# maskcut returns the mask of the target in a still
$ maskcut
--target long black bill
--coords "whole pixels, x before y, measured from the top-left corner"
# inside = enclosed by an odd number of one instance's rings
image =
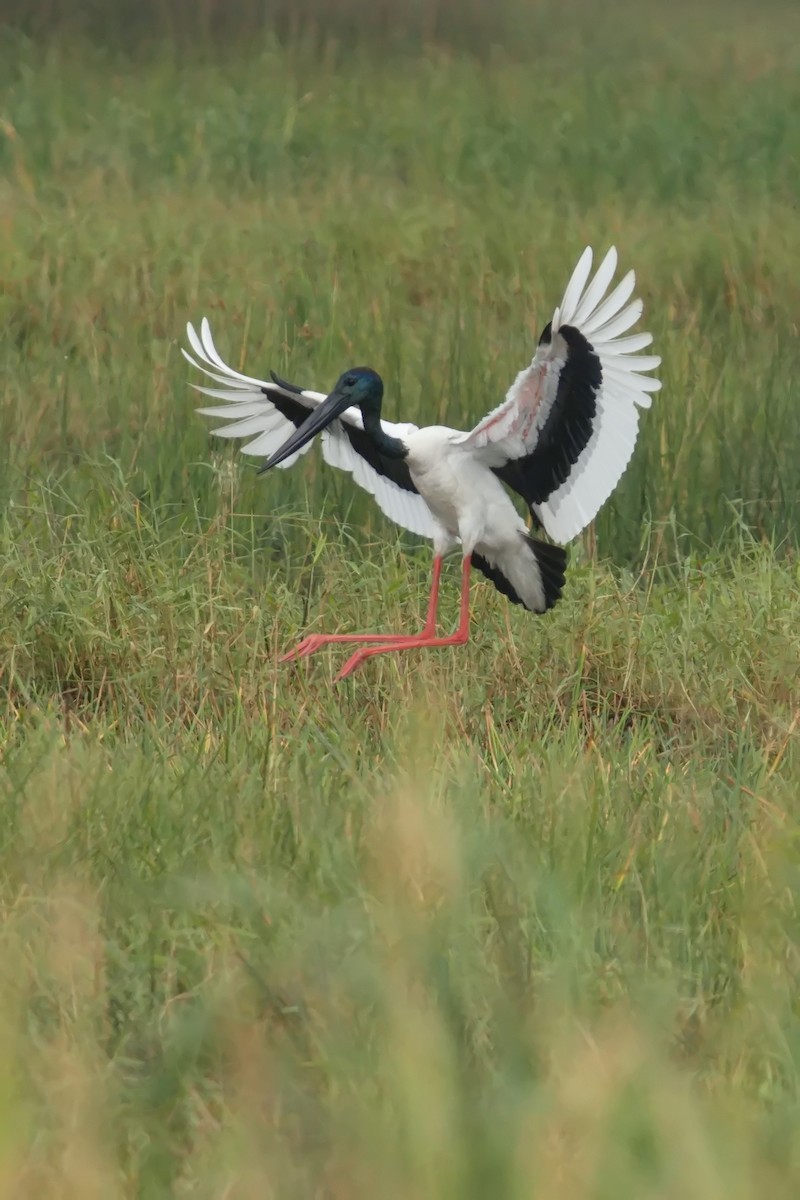
[[[273,455],[265,461],[259,469],[258,474],[263,473],[282,462],[304,446],[314,437],[337,418],[351,403],[351,399],[335,390],[320,404]]]

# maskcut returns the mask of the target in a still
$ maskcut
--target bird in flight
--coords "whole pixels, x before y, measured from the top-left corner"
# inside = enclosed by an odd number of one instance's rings
[[[368,367],[346,369],[328,394],[306,389],[271,374],[265,381],[235,371],[220,358],[205,317],[198,334],[190,323],[186,329],[192,353],[182,350],[189,363],[220,387],[192,384],[197,390],[223,404],[198,409],[202,415],[230,422],[212,430],[220,437],[250,438],[241,452],[265,458],[259,472],[292,466],[320,434],[324,461],[351,474],[394,523],[433,542],[433,574],[426,622],[420,634],[310,634],[281,661],[301,659],[330,643],[365,643],[347,661],[336,678],[343,679],[370,656],[405,650],[464,644],[469,638],[469,576],[474,566],[511,602],[542,614],[559,600],[565,580],[566,554],[562,547],[532,536],[506,489],[518,493],[529,508],[533,525],[558,543],[567,543],[589,524],[615,488],[632,455],[638,431],[638,408],[648,408],[661,382],[649,374],[662,360],[639,353],[653,342],[650,333],[629,333],[644,311],[641,299],[632,299],[636,279],[632,270],[609,292],[617,267],[617,251],[611,247],[591,280],[592,250],[587,247],[576,265],[561,302],[541,334],[532,362],[519,372],[501,404],[469,431],[385,421],[382,416],[384,385],[379,373]],[[436,622],[442,557],[460,544],[462,555],[461,608],[457,630],[437,637]]]

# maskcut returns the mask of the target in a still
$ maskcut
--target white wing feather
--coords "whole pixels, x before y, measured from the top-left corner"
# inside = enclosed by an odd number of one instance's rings
[[[614,489],[631,458],[638,431],[638,409],[651,407],[651,394],[662,386],[659,380],[639,373],[655,369],[661,363],[659,356],[636,354],[651,344],[652,336],[646,333],[623,336],[642,315],[642,300],[630,300],[635,287],[635,272],[629,271],[610,294],[606,295],[617,268],[617,252],[612,246],[589,283],[593,256],[588,246],[580,257],[551,323],[551,342],[539,344],[531,364],[518,374],[503,403],[466,435],[463,441],[480,451],[484,462],[494,467],[532,453],[555,400],[561,371],[567,360],[568,347],[558,332],[563,325],[577,328],[589,342],[601,361],[602,383],[597,397],[592,436],[562,484],[534,509],[549,535],[562,543],[576,536],[593,518]]]
[[[326,398],[324,394],[305,390],[298,395],[286,392],[272,382],[263,381],[237,371],[224,362],[216,349],[207,318],[202,318],[199,336],[191,324],[187,324],[187,337],[197,359],[182,348],[183,355],[190,364],[216,382],[226,384],[225,388],[211,388],[198,384],[191,384],[196,390],[212,398],[229,401],[226,405],[203,408],[196,410],[202,415],[220,418],[230,423],[213,428],[212,435],[224,438],[253,438],[241,448],[241,453],[262,457],[272,454],[284,443],[296,427],[281,414],[269,397],[269,393],[286,396],[308,407],[309,412]],[[290,467],[312,447],[311,442],[278,465],[282,470]]]
[[[389,479],[375,471],[353,448],[345,432],[337,421],[322,432],[322,454],[327,463],[351,474],[357,484],[373,496],[381,511],[396,524],[419,536],[433,539],[442,530],[421,495],[402,488]],[[382,421],[384,429],[392,436],[401,438],[416,430],[416,426]]]
[[[637,355],[636,351],[651,345],[651,336],[645,333],[622,337],[641,317],[644,303],[638,299],[628,303],[635,286],[635,273],[631,270],[605,302],[600,291],[590,306],[582,302],[571,314],[562,303],[559,325],[572,323],[590,341],[601,362],[603,381],[596,399],[597,408],[592,436],[578,457],[567,478],[535,511],[549,535],[559,542],[569,541],[591,522],[616,487],[632,456],[638,433],[639,409],[651,407],[651,395],[662,388],[660,380],[637,373],[657,368],[662,360],[656,355]],[[616,267],[616,253],[612,248],[596,273],[598,278],[613,253]],[[612,270],[603,291],[612,280]]]
[[[211,430],[213,435],[226,438],[254,438],[241,448],[242,453],[263,457],[274,454],[296,428],[276,407],[269,395],[282,395],[308,407],[310,412],[327,398],[325,393],[304,390],[298,394],[287,391],[272,381],[265,381],[240,373],[227,365],[216,350],[207,318],[202,318],[199,336],[191,324],[187,324],[187,337],[196,358],[182,348],[182,353],[190,364],[216,382],[225,384],[225,388],[211,388],[198,384],[191,385],[199,392],[214,399],[227,401],[225,405],[198,408],[197,413],[229,422]],[[322,433],[322,451],[325,462],[352,475],[356,483],[373,496],[382,512],[396,524],[422,537],[433,538],[442,530],[421,495],[402,488],[376,471],[353,448],[341,423],[364,429],[360,409],[350,407]],[[385,431],[392,436],[402,438],[415,430],[417,426],[381,421]],[[278,465],[281,469],[289,467],[311,448],[312,441]]]

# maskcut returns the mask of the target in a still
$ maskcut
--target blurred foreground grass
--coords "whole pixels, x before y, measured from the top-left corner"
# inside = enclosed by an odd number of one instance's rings
[[[469,54],[444,35],[422,49],[361,35],[325,40],[325,19],[278,40],[252,27],[250,47],[174,41],[130,57],[63,37],[6,39],[2,52],[0,505],[0,1196],[390,1197],[741,1200],[799,1194],[798,852],[800,615],[797,372],[800,21],[787,5],[646,8],[610,4],[598,22],[574,4],[514,9],[530,39]],[[276,652],[307,629],[416,628],[424,612],[429,551],[397,536],[349,483],[314,464],[257,484],[195,420],[176,339],[205,310],[234,361],[324,386],[350,361],[370,360],[387,378],[389,414],[465,426],[495,403],[529,352],[582,245],[614,242],[638,272],[666,381],[621,489],[573,560],[563,603],[537,621],[476,583],[474,641],[465,651],[373,662],[345,688],[332,689],[333,653],[295,670],[276,669]],[[455,580],[444,597],[445,617],[455,617]]]
[[[94,546],[74,516],[35,526],[47,503],[3,542],[4,592],[29,597],[0,645],[9,681],[0,850],[3,872],[4,1165],[8,1196],[85,1195],[730,1197],[793,1196],[800,1173],[798,1159],[797,866],[797,690],[788,666],[800,655],[798,572],[755,545],[662,576],[616,579],[605,567],[576,567],[566,602],[533,628],[486,589],[476,589],[475,644],[464,654],[384,664],[334,693],[326,658],[297,672],[275,670],[274,649],[301,630],[302,598],[278,573],[265,595],[225,527],[169,538],[118,493],[112,527]],[[331,624],[418,624],[425,607],[422,566],[382,544],[338,549],[339,532],[308,524],[321,581],[314,604]]]

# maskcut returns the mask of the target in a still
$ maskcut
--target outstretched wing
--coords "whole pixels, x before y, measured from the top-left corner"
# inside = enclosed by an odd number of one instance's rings
[[[592,520],[616,486],[632,455],[638,431],[638,409],[651,406],[650,394],[660,389],[660,380],[641,374],[660,365],[660,357],[638,353],[653,342],[650,333],[623,336],[638,320],[644,308],[640,299],[632,300],[636,277],[632,270],[607,294],[617,267],[617,252],[612,246],[589,284],[593,252],[587,247],[576,266],[559,307],[542,334],[531,364],[518,374],[503,403],[463,438],[505,483],[521,494],[549,535],[562,543],[574,537]]]
[[[200,414],[229,422],[211,430],[215,436],[252,439],[241,447],[242,453],[262,457],[271,456],[306,419],[312,410],[326,399],[326,394],[296,387],[273,374],[268,382],[238,372],[225,363],[216,349],[207,319],[203,317],[198,335],[191,324],[187,325],[187,335],[193,354],[182,348],[182,353],[189,363],[221,387],[191,384],[200,393],[225,403],[197,409]],[[360,410],[350,407],[321,434],[323,456],[326,462],[350,473],[358,484],[374,497],[381,511],[398,525],[420,536],[433,538],[439,526],[426,503],[416,490],[405,462],[383,457],[365,430]],[[382,422],[387,433],[401,439],[415,430],[417,426]],[[282,469],[291,465],[314,444],[310,442],[277,466]]]

